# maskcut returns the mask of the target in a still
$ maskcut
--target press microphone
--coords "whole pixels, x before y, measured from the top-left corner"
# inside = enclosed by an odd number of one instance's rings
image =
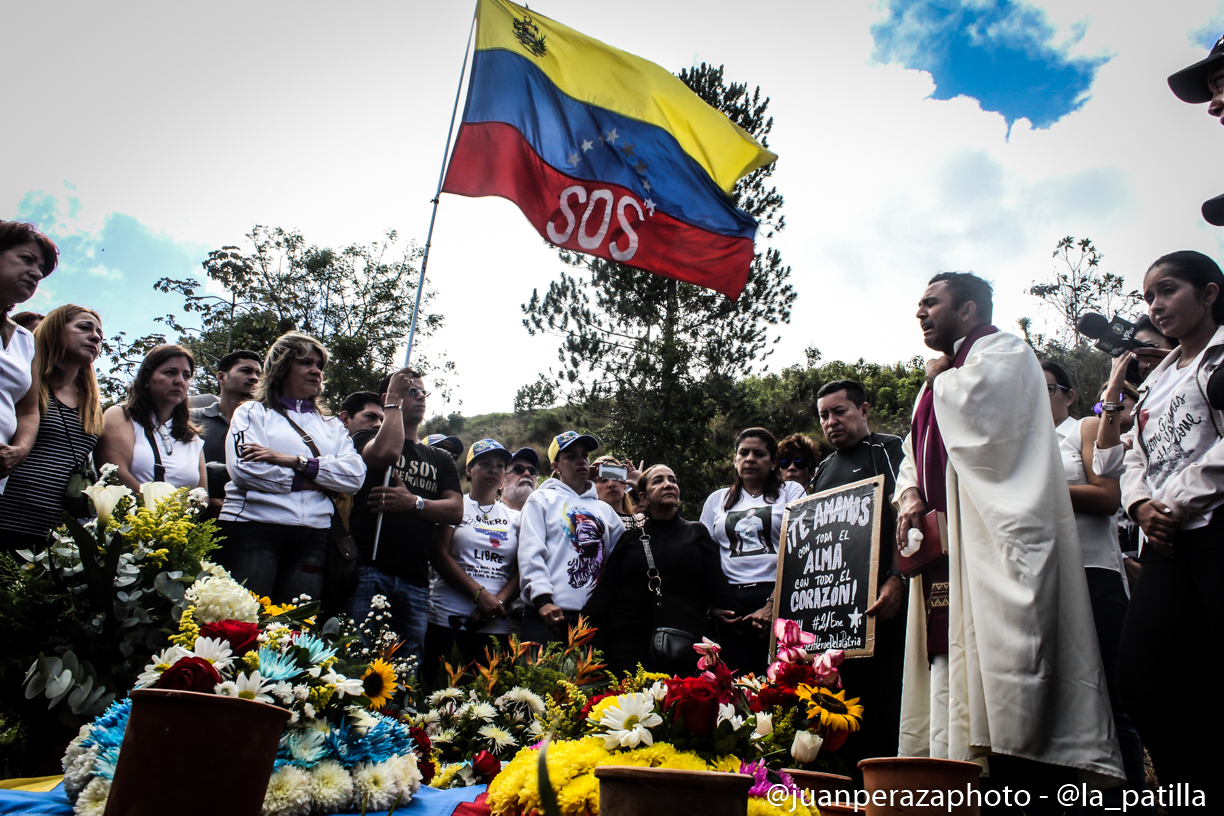
[[[1077,325],[1078,332],[1097,341],[1096,347],[1114,357],[1119,356],[1125,352],[1152,346],[1152,344],[1137,340],[1134,337],[1137,329],[1135,325],[1116,315],[1111,321],[1097,313],[1087,313],[1082,316]]]

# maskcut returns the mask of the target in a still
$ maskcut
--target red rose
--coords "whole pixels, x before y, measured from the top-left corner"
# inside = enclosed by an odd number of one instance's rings
[[[418,769],[422,776],[422,784],[428,786],[432,781],[436,773],[436,766],[432,759],[426,759],[422,760],[418,760]]]
[[[161,689],[180,690],[207,693],[213,693],[216,685],[221,682],[221,676],[212,664],[203,658],[192,656],[181,658],[163,672],[157,682],[156,687]]]
[[[481,751],[474,756],[472,760],[472,765],[473,771],[478,780],[483,784],[490,784],[493,780],[501,771],[501,762],[495,757],[487,751]]]
[[[795,689],[801,684],[817,685],[815,673],[810,665],[805,663],[798,664],[784,664],[778,672],[774,685],[781,688]]]
[[[420,759],[424,759],[428,757],[432,749],[432,743],[428,734],[423,728],[416,726],[409,727],[410,736],[416,746],[415,751]]]
[[[792,689],[765,687],[757,694],[755,711],[770,711],[775,707],[786,709],[796,705],[799,701],[797,694]]]
[[[200,636],[227,641],[234,656],[239,659],[249,651],[258,649],[259,626],[254,623],[247,623],[234,620],[227,620],[203,625],[200,629]]]
[[[664,709],[668,710],[675,706],[675,717],[683,720],[684,725],[691,736],[706,736],[714,729],[718,708],[718,692],[712,685],[700,678],[688,678],[679,681],[673,680],[668,682],[668,692],[664,702]]]
[[[824,742],[822,746],[822,751],[835,752],[843,746],[850,734],[849,730],[841,731],[829,731],[824,734]]]

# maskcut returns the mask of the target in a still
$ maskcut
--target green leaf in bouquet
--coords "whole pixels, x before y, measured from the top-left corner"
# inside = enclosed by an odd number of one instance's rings
[[[91,672],[84,680],[84,682],[80,682],[76,687],[69,695],[67,700],[70,707],[74,709],[86,700],[90,695],[93,690],[95,678]]]
[[[161,572],[154,578],[154,588],[160,595],[173,603],[179,603],[185,597],[186,587],[176,579],[182,574],[177,572]]]
[[[556,793],[551,784],[546,759],[547,753],[552,736],[551,732],[544,740],[539,749],[538,768],[538,786],[541,809],[545,816],[562,816]]]
[[[65,670],[62,673],[48,681],[45,693],[51,700],[47,708],[51,708],[55,706],[69,694],[73,686],[74,678],[72,672]]]

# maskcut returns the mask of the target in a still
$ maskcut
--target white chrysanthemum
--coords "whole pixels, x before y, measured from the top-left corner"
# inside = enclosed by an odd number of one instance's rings
[[[389,809],[399,795],[399,791],[393,774],[386,763],[369,763],[363,762],[354,766],[352,773],[355,791],[354,805],[361,807],[364,812]]]
[[[251,623],[257,622],[260,604],[247,590],[231,578],[212,575],[208,575],[194,582],[185,593],[185,599],[196,607],[193,618],[197,624],[211,623],[227,620],[234,620]]]
[[[496,754],[508,747],[518,745],[515,739],[508,731],[491,724],[480,728],[477,733],[488,742],[494,754]]]
[[[527,707],[537,714],[545,713],[545,704],[541,697],[528,689],[517,685],[497,699],[496,704],[503,708],[508,705],[518,705]]]
[[[316,716],[316,712],[314,706],[310,703],[304,703],[302,713],[308,719],[314,719]]]
[[[426,728],[439,722],[441,715],[436,709],[431,709],[421,716],[419,722],[420,726]]]
[[[432,737],[432,742],[436,743],[451,744],[453,743],[457,736],[456,730],[452,728],[446,728],[441,730],[438,734]]]
[[[410,753],[403,755],[396,755],[387,760],[386,764],[391,772],[401,795],[400,807],[407,805],[413,795],[420,789],[423,777],[419,770],[415,754]]]
[[[64,778],[63,782],[66,793],[70,801],[75,801],[93,778],[94,765],[101,749],[99,745],[95,744],[86,749],[81,749],[78,741],[83,738],[79,737],[70,746],[63,759]],[[76,751],[72,749],[76,744]]]
[[[314,812],[323,814],[338,813],[348,808],[355,792],[352,778],[348,771],[337,761],[329,759],[316,764],[310,771],[312,779],[312,803]]]
[[[311,811],[312,787],[312,776],[302,769],[292,765],[286,765],[274,773],[269,781],[262,810],[263,816],[308,816]]]
[[[526,729],[526,733],[534,738],[538,739],[544,737],[544,727],[542,722],[538,719],[533,719],[528,725]]]
[[[258,671],[254,671],[250,675],[238,674],[233,681],[228,681],[217,684],[215,688],[215,694],[270,703],[274,702],[270,694],[273,684],[261,676]]]
[[[188,496],[189,502],[193,505],[201,507],[206,506],[208,502],[208,492],[206,489],[197,487],[189,491]]]
[[[138,676],[135,688],[147,688],[156,685],[162,673],[182,657],[190,656],[190,652],[177,645],[172,645],[150,659],[143,672]]]
[[[287,705],[293,701],[295,696],[292,684],[282,680],[275,683],[271,692],[274,697],[282,704]]]
[[[217,638],[196,637],[193,649],[194,655],[210,662],[218,672],[223,671],[232,664],[232,653],[228,641]]]
[[[74,816],[103,816],[111,785],[110,781],[96,776],[81,792],[74,805]]]
[[[662,724],[662,718],[655,712],[653,699],[647,695],[639,692],[618,697],[616,703],[603,711],[599,724],[608,731],[597,735],[604,739],[606,748],[610,750],[617,747],[634,748],[640,744],[653,745],[653,736],[648,728]]]
[[[455,687],[448,687],[437,691],[428,696],[427,701],[428,705],[432,708],[438,708],[446,702],[458,702],[464,699],[464,693]]]
[[[230,574],[225,568],[220,565],[210,561],[205,560],[201,562],[201,571],[209,575],[217,577],[229,578]]]
[[[497,709],[492,705],[486,702],[470,704],[469,711],[474,718],[487,722],[493,721],[497,716]]]

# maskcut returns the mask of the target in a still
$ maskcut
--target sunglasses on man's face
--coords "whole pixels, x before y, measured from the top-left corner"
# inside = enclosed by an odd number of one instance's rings
[[[808,460],[801,458],[789,459],[791,458],[784,458],[779,460],[778,467],[783,470],[788,468],[793,464],[795,468],[802,470],[807,469],[809,465]]]
[[[536,468],[519,464],[511,466],[510,470],[517,475],[529,474],[534,478],[538,472]]]

